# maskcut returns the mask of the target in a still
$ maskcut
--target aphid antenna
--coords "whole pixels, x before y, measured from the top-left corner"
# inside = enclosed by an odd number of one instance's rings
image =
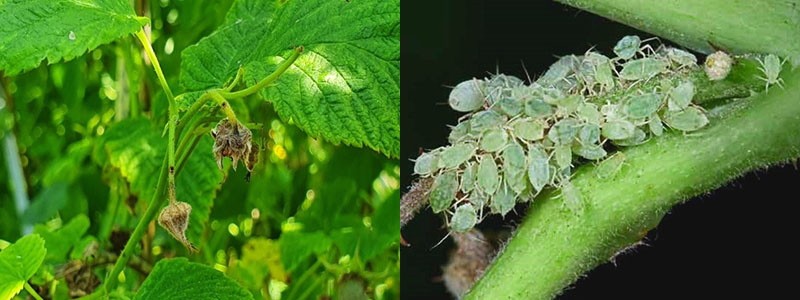
[[[428,250],[432,250],[440,245],[449,237],[451,236],[452,232],[448,230],[446,235],[437,243]]]
[[[523,60],[520,60],[521,65],[528,81],[530,83],[534,82],[533,81],[527,69]]]

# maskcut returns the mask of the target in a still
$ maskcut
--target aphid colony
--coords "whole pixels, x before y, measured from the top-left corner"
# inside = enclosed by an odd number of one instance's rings
[[[446,212],[450,229],[456,232],[466,232],[484,217],[484,209],[503,215],[512,210],[516,203],[528,201],[548,187],[560,188],[565,207],[575,211],[581,208],[580,191],[569,182],[575,164],[605,159],[614,146],[632,146],[644,143],[652,136],[662,135],[666,126],[684,132],[695,131],[707,125],[708,120],[703,110],[692,103],[696,87],[685,73],[701,70],[694,55],[679,49],[659,46],[655,49],[635,36],[626,36],[617,43],[613,50],[616,56],[611,58],[590,50],[584,54],[563,56],[533,83],[527,84],[513,76],[497,74],[485,79],[472,79],[456,85],[450,94],[449,103],[454,110],[467,113],[449,134],[450,145],[434,149],[418,156],[413,169],[418,176],[435,178],[428,197],[433,212]],[[623,156],[615,155],[613,159],[616,164]]]

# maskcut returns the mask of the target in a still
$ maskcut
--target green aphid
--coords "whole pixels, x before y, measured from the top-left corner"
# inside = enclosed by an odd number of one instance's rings
[[[536,90],[535,88],[530,86],[525,85],[521,85],[517,87],[511,89],[511,99],[515,99],[522,106],[527,101],[534,98]]]
[[[508,142],[508,135],[502,127],[487,129],[482,136],[480,142],[480,149],[485,151],[492,152],[496,152],[501,150],[505,147]]]
[[[518,100],[510,98],[504,98],[494,104],[493,109],[496,109],[502,113],[508,116],[515,116],[520,114],[522,110],[523,106]]]
[[[565,205],[568,210],[575,212],[580,211],[582,207],[582,198],[579,190],[569,181],[565,181],[561,186],[561,195]]]
[[[574,72],[580,62],[578,58],[574,55],[567,55],[562,57],[557,61],[550,66],[546,72],[542,76],[537,79],[536,83],[537,83],[543,86],[553,86],[560,82],[565,80],[567,76]]]
[[[548,155],[541,148],[533,146],[529,148],[528,155],[528,177],[531,184],[536,191],[537,192],[541,191],[550,181],[551,177],[549,159]]]
[[[774,85],[776,84],[782,87],[783,79],[779,77],[785,60],[782,62],[779,57],[773,54],[768,54],[762,59],[756,58],[760,65],[759,69],[764,75],[764,77],[757,77],[765,82],[765,90],[768,92],[769,85]]]
[[[585,100],[583,96],[579,94],[576,95],[574,94],[561,99],[557,103],[557,114],[562,116],[566,116],[576,112],[581,104],[585,103]]]
[[[464,163],[472,157],[477,149],[476,145],[472,143],[460,143],[444,148],[440,155],[441,162],[444,164],[444,168],[450,169],[455,168],[459,166]]]
[[[689,52],[680,49],[674,48],[668,48],[666,51],[668,58],[679,66],[679,68],[686,67],[695,66],[697,63],[697,59],[695,55]]]
[[[524,85],[524,82],[520,79],[514,76],[502,74],[492,75],[486,85],[487,103],[491,105],[504,98],[510,97],[513,90],[518,87]]]
[[[691,105],[684,110],[675,112],[667,111],[664,115],[664,122],[670,127],[685,132],[689,132],[697,130],[707,125],[709,121],[705,114],[701,110]]]
[[[572,150],[571,145],[567,144],[562,144],[556,146],[553,151],[556,166],[560,169],[571,167],[572,159]]]
[[[532,99],[524,103],[524,111],[527,116],[533,118],[546,118],[552,116],[554,112],[553,106],[541,100],[537,99]]]
[[[481,208],[487,205],[489,201],[489,199],[487,195],[480,192],[477,189],[472,191],[469,196],[468,201],[476,207]]]
[[[602,116],[599,111],[597,105],[592,103],[584,102],[577,108],[576,115],[579,119],[591,124],[600,124]]]
[[[571,118],[566,118],[557,122],[552,126],[548,132],[548,139],[557,145],[562,144],[568,144],[572,143],[576,136],[578,131],[579,122],[575,119]]]
[[[637,128],[634,129],[634,133],[630,138],[613,140],[613,144],[620,146],[633,146],[642,144],[647,141],[647,136],[643,129]]]
[[[668,109],[671,111],[680,111],[687,108],[691,102],[695,94],[695,89],[694,85],[692,81],[687,80],[680,83],[676,86],[671,89],[669,96],[668,105]]]
[[[516,199],[514,194],[512,190],[504,185],[498,189],[492,198],[490,205],[491,211],[494,213],[498,213],[504,216],[513,209],[516,203]]]
[[[506,167],[503,172],[503,177],[507,186],[513,190],[516,194],[520,194],[524,193],[527,189],[527,176],[526,178],[527,171],[524,166],[521,170],[508,168]]]
[[[546,124],[541,120],[536,120],[524,117],[519,119],[513,120],[509,125],[514,135],[519,138],[528,141],[534,141],[541,140],[544,136],[544,131]]]
[[[475,207],[471,203],[467,203],[457,207],[450,221],[450,227],[453,231],[458,232],[465,232],[473,228],[477,222],[478,219]]]
[[[625,120],[613,120],[609,121],[602,125],[601,133],[605,137],[612,140],[621,140],[633,137],[635,129],[635,125],[629,121]]]
[[[425,176],[430,175],[434,173],[439,170],[440,160],[439,152],[435,151],[427,152],[422,154],[416,159],[414,167],[414,173],[420,175]]]
[[[630,35],[624,37],[614,46],[613,51],[618,57],[625,60],[630,59],[640,50],[641,40],[638,36],[634,35]]]
[[[626,62],[622,67],[619,76],[622,79],[632,81],[644,80],[649,79],[667,70],[668,64],[666,61],[652,57],[647,57]]]
[[[461,112],[469,112],[477,110],[481,108],[485,102],[484,94],[483,90],[485,86],[485,82],[481,80],[471,79],[460,83],[454,87],[449,96],[449,104],[452,109]]]
[[[477,164],[470,162],[468,162],[463,172],[460,177],[460,190],[465,193],[468,193],[474,189],[476,182]]]
[[[657,113],[653,113],[650,117],[648,121],[648,126],[651,133],[656,136],[661,136],[663,133],[663,126],[662,121]]]
[[[477,174],[477,186],[481,192],[490,195],[494,194],[496,192],[500,182],[500,176],[497,164],[492,156],[488,154],[485,154],[480,156]]]
[[[598,160],[603,158],[607,156],[607,152],[602,146],[593,144],[587,145],[580,145],[574,148],[573,151],[575,154],[586,159],[591,160]]]
[[[601,179],[609,179],[614,177],[621,169],[627,157],[621,152],[617,152],[598,164],[594,171],[597,177]]]
[[[510,168],[524,170],[526,166],[525,156],[525,152],[522,146],[517,143],[512,141],[503,151],[502,155],[504,167],[507,169]]]
[[[492,128],[499,128],[506,122],[506,118],[494,111],[489,110],[487,111],[481,111],[475,114],[469,119],[470,127],[470,133],[479,135],[485,131]]]
[[[599,144],[600,142],[600,126],[596,124],[592,123],[588,123],[581,125],[578,134],[578,141],[580,144],[585,146]]]
[[[438,213],[445,210],[450,207],[451,204],[454,200],[459,187],[456,171],[452,169],[452,171],[445,172],[436,177],[431,188],[429,200],[434,213]]]
[[[656,93],[648,93],[644,94],[631,96],[627,101],[625,107],[627,116],[632,119],[643,119],[651,115],[659,110],[663,103],[663,95]]]
[[[448,141],[452,144],[454,144],[465,141],[469,140],[471,138],[470,133],[470,121],[465,121],[451,127],[451,131],[448,137]]]

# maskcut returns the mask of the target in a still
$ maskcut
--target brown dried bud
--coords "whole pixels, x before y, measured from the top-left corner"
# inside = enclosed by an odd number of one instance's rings
[[[191,205],[185,202],[176,201],[163,208],[159,216],[159,224],[170,233],[173,237],[184,245],[190,252],[198,252],[197,248],[185,237],[185,232],[189,224],[189,218],[192,209]]]
[[[451,254],[449,263],[443,269],[443,279],[446,287],[456,298],[460,299],[474,284],[482,275],[484,271],[489,265],[494,254],[494,248],[485,238],[481,232],[474,228],[465,233],[450,233],[456,244],[456,250]]]
[[[222,169],[222,157],[230,157],[233,161],[232,166],[235,171],[240,159],[244,161],[246,165],[254,158],[250,157],[252,153],[252,133],[248,128],[238,123],[234,123],[227,118],[220,121],[211,133],[215,140],[213,151],[219,168]],[[252,166],[248,166],[248,170],[251,170]]]

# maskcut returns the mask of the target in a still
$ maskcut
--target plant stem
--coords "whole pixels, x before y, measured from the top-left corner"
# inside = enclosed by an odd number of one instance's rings
[[[42,300],[42,298],[30,285],[27,281],[24,284],[24,288],[34,299],[38,300]]]
[[[273,82],[284,72],[289,68],[304,50],[303,46],[296,47],[293,53],[284,61],[280,64],[274,72],[257,83],[256,84],[245,89],[234,92],[228,92],[220,89],[220,95],[226,99],[233,99],[246,97],[259,91]]]
[[[621,171],[615,177],[601,179],[594,174],[592,164],[579,169],[572,182],[582,193],[583,210],[579,213],[566,210],[555,191],[538,197],[528,210],[525,219],[503,251],[469,293],[466,299],[548,299],[554,297],[586,271],[608,260],[616,253],[641,239],[650,229],[654,228],[669,209],[691,197],[709,191],[742,174],[751,170],[799,158],[800,151],[800,105],[796,96],[800,94],[800,68],[785,76],[786,89],[770,89],[768,94],[762,94],[724,106],[719,106],[710,126],[689,136],[673,132],[639,146],[625,149],[626,161]]]
[[[230,105],[224,97],[220,95],[220,91],[215,90],[209,92],[210,97],[215,100],[220,107],[220,108],[226,116],[234,125],[239,123],[234,111],[230,107]]]
[[[177,125],[176,131],[176,135],[181,135],[183,130],[186,126],[190,119],[197,114],[197,113],[210,98],[209,92],[206,92],[201,95],[192,105],[187,112],[185,112],[183,116],[179,121]]]

